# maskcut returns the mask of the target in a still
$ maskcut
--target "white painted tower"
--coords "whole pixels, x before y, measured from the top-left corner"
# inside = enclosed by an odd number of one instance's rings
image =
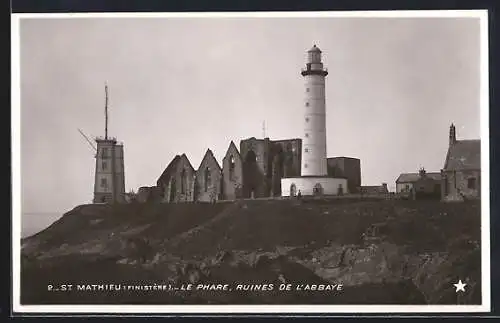
[[[321,55],[321,51],[315,44],[307,53],[306,69],[302,69],[301,73],[305,80],[304,123],[304,129],[302,137],[302,155],[301,172],[302,176],[327,176],[326,131],[325,85],[325,78],[329,73],[323,66]]]
[[[315,44],[307,53],[306,67],[300,71],[305,80],[305,89],[304,112],[302,140],[301,173],[301,177],[287,177],[281,179],[282,196],[295,196],[300,192],[301,195],[342,195],[348,193],[347,178],[328,176],[327,161],[326,111],[325,88],[325,77],[329,74],[322,62],[321,51]]]
[[[124,164],[124,155],[123,144],[118,143],[116,138],[108,137],[108,89],[106,84],[105,89],[106,94],[105,117],[105,134],[104,138],[95,138],[97,144],[96,153],[96,168],[95,173],[94,196],[93,203],[121,203],[125,201],[125,187]]]

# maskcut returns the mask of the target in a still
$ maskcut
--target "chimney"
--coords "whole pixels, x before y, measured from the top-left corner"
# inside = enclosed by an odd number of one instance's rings
[[[456,130],[454,124],[452,123],[450,127],[449,134],[449,144],[450,146],[456,143]]]
[[[382,183],[383,192],[388,192],[387,183]]]

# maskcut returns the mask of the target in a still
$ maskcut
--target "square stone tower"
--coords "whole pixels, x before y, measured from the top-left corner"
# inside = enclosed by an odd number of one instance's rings
[[[124,164],[124,155],[123,144],[117,142],[116,138],[112,138],[108,137],[108,88],[106,83],[105,88],[105,138],[95,138],[97,144],[96,153],[95,184],[94,182],[94,196],[93,203],[121,203],[125,202],[125,187]]]
[[[125,200],[125,187],[124,164],[124,155],[123,144],[117,143],[116,138],[96,138],[97,146],[95,178],[94,191],[94,198],[93,203],[123,203]]]

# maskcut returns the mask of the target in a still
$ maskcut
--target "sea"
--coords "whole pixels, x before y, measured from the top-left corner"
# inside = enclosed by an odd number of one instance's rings
[[[45,229],[62,216],[62,212],[23,212],[21,219],[21,238],[25,238],[33,235]]]

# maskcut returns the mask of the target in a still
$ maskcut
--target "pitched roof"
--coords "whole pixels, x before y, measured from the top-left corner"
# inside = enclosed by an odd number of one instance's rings
[[[420,174],[418,173],[402,173],[398,178],[395,183],[412,183],[417,182],[420,178]],[[434,180],[440,180],[442,175],[438,172],[426,172],[426,176]]]
[[[195,172],[195,170],[188,158],[186,154],[184,152],[180,157],[180,158],[184,158],[186,161],[189,168],[194,172]]]
[[[198,168],[198,172],[199,171],[201,167],[207,158],[212,158],[214,161],[218,170],[220,171],[222,170],[212,151],[209,149],[208,148]]]
[[[460,140],[457,141],[449,147],[444,166],[444,170],[476,170],[480,169],[481,165],[480,160],[480,155],[481,147],[480,140]]]
[[[168,165],[157,181],[157,183],[166,180],[171,177],[175,173],[177,164],[181,161],[181,158],[185,158],[189,167],[194,171],[194,169],[186,155],[187,154],[184,154],[180,155],[176,155],[173,159]]]
[[[232,140],[231,140],[230,144],[227,150],[224,158],[226,158],[226,157],[231,149],[232,147],[233,149],[236,153],[239,158],[241,158],[241,157],[240,153],[238,149]]]
[[[176,166],[178,161],[179,161],[181,156],[180,155],[176,155],[168,165],[158,179],[157,183],[165,179],[166,179],[170,178],[175,170],[175,166]]]

